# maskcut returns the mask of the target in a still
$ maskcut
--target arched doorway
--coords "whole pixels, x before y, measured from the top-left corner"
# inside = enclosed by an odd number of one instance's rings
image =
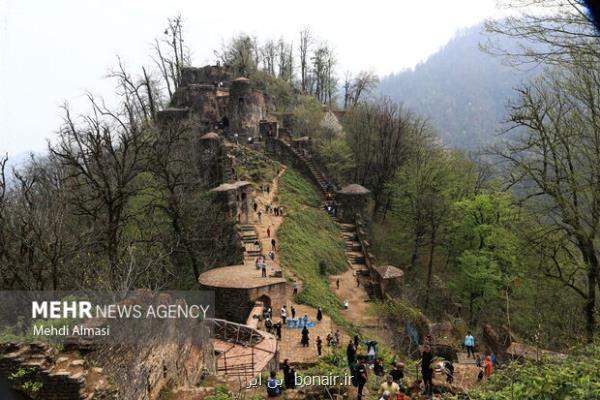
[[[263,305],[267,307],[271,307],[272,306],[270,297],[266,295],[262,295],[256,299],[257,302],[261,302]]]
[[[225,129],[229,128],[229,120],[227,116],[223,116],[223,119],[222,117],[221,122],[223,129]]]

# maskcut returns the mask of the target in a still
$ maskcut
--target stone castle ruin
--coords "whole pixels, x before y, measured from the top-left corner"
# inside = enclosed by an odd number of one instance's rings
[[[176,345],[152,343],[137,347],[117,346],[99,348],[73,344],[69,354],[56,353],[43,346],[15,345],[0,349],[0,372],[6,375],[34,364],[35,376],[46,383],[45,399],[66,400],[88,398],[110,398],[112,386],[119,390],[122,399],[156,399],[165,387],[194,387],[202,377],[203,372],[232,374],[250,379],[268,368],[277,368],[279,353],[278,344],[274,335],[256,329],[256,317],[264,306],[277,310],[286,303],[287,282],[280,270],[275,270],[267,277],[258,277],[254,268],[247,263],[263,253],[255,227],[250,222],[253,191],[252,182],[238,180],[233,167],[236,158],[232,151],[232,142],[264,148],[268,154],[296,168],[309,177],[323,192],[326,202],[334,196],[340,222],[344,222],[347,230],[348,261],[357,265],[366,276],[379,283],[378,290],[381,296],[402,279],[402,271],[392,266],[377,267],[368,249],[369,243],[356,216],[366,212],[369,206],[369,190],[354,184],[339,190],[310,159],[311,141],[309,137],[293,140],[289,130],[279,127],[278,118],[270,114],[265,94],[256,89],[249,78],[235,76],[226,66],[209,66],[199,68],[187,67],[182,69],[182,79],[167,108],[157,112],[158,133],[165,135],[180,129],[192,138],[186,150],[192,152],[201,182],[212,194],[212,201],[220,208],[239,239],[239,247],[232,250],[232,264],[211,269],[200,274],[198,281],[202,287],[215,293],[216,307],[211,340],[199,345],[186,342]],[[338,128],[334,114],[328,114],[328,125],[334,131]],[[60,386],[68,387],[68,392],[60,393]]]
[[[188,115],[201,132],[206,132],[217,129],[222,131],[227,137],[233,137],[237,134],[242,139],[259,137],[261,133],[259,127],[261,121],[266,121],[268,112],[266,99],[262,92],[253,88],[252,82],[248,78],[242,77],[234,77],[227,67],[221,66],[206,66],[200,68],[188,67],[182,68],[182,80],[181,85],[174,94],[169,109],[162,112],[174,115],[186,115],[185,109],[189,111]]]

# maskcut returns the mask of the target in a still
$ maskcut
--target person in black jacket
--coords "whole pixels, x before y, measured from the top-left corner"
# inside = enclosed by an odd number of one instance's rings
[[[353,371],[353,375],[355,382],[356,387],[357,385],[358,391],[357,400],[362,400],[363,396],[363,391],[364,387],[368,380],[367,367],[363,361],[359,362],[361,363],[355,364]]]
[[[402,363],[396,363],[396,362],[392,364],[392,368],[389,372],[389,373],[392,377],[394,382],[399,384],[400,382],[404,377],[404,364]]]
[[[302,330],[302,334],[301,343],[303,347],[309,347],[309,331],[305,325],[304,328]]]
[[[348,365],[350,366],[356,362],[356,349],[353,342],[351,340],[348,344],[346,352],[347,356]]]
[[[433,386],[432,382],[433,376],[433,369],[431,368],[431,364],[433,361],[433,354],[429,345],[425,344],[423,348],[421,356],[421,367],[424,385],[425,394],[431,396],[433,391]]]

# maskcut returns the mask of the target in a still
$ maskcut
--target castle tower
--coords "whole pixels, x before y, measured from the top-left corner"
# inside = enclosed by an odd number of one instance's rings
[[[242,77],[232,80],[229,93],[230,122],[230,130],[234,133],[238,133],[240,137],[254,137],[258,135],[260,121],[266,117],[266,106],[263,94],[259,91],[253,90],[249,79]]]
[[[213,132],[209,132],[201,137],[199,141],[198,158],[199,156],[199,166],[203,181],[208,186],[213,187],[224,181],[224,168],[223,163],[225,155],[222,139],[219,135]]]
[[[370,203],[370,191],[364,187],[358,184],[351,184],[336,192],[335,197],[337,208],[337,216],[340,221],[353,224],[356,214],[366,215],[368,211]]]

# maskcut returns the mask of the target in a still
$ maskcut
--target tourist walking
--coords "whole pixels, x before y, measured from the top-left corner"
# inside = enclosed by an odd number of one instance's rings
[[[360,339],[358,335],[356,335],[358,334],[354,335],[353,342],[354,340],[354,346],[356,350],[358,350],[359,342],[360,344]]]
[[[278,397],[281,393],[281,389],[278,381],[276,378],[276,371],[271,371],[268,379],[266,384],[267,386],[267,393],[268,397]]]
[[[274,326],[277,337],[280,341],[282,338],[281,330],[282,328],[282,324],[283,323],[279,322],[274,325]]]
[[[340,288],[340,278],[337,278],[336,281],[336,289],[339,290]]]
[[[261,264],[261,276],[264,278],[268,277],[267,276],[266,264],[267,263],[263,262]]]
[[[464,340],[464,344],[466,348],[468,353],[467,357],[473,357],[473,359],[475,359],[475,355],[474,350],[475,340],[473,336],[470,331],[469,331],[465,337]]]
[[[491,375],[493,371],[493,365],[492,360],[490,355],[488,355],[485,360],[485,374],[488,379]]]
[[[287,316],[287,312],[286,305],[283,305],[280,311],[281,321],[282,319],[283,324],[287,323],[286,322]]]
[[[394,381],[392,376],[391,375],[387,375],[386,381],[382,383],[380,387],[378,392],[381,397],[384,393],[388,393],[389,397],[389,399],[395,400],[400,390],[400,389],[399,385],[395,382]]]
[[[270,226],[269,226],[266,231],[268,239],[269,237],[270,239],[271,233],[271,231]]]
[[[426,395],[431,396],[433,391],[433,386],[432,382],[433,376],[433,369],[431,368],[431,364],[433,360],[433,355],[431,349],[429,345],[424,345],[421,356],[421,370],[423,378],[424,386],[424,390]]]
[[[307,327],[308,321],[308,317],[306,313],[302,318],[302,326]]]
[[[368,361],[372,369],[376,356],[376,346],[377,342],[372,340],[364,342],[367,345],[367,349]]]
[[[282,369],[284,377],[284,384],[287,390],[291,388],[291,385],[289,379],[290,371],[291,367],[290,367],[288,359],[285,359],[282,366]]]
[[[374,374],[379,377],[383,377],[385,372],[384,373],[384,368],[383,361],[380,359],[376,359],[373,366]]]
[[[271,240],[272,251],[276,251],[276,241],[274,238],[272,239]]]
[[[322,310],[321,306],[318,306],[316,317],[317,321],[321,321],[323,317]]]
[[[294,281],[292,285],[293,291],[293,295],[297,295],[298,293],[298,285],[297,281]]]
[[[393,378],[393,381],[399,384],[404,377],[404,364],[395,362],[392,364],[392,368],[389,373]]]
[[[305,325],[304,328],[302,330],[302,336],[301,341],[302,347],[309,347],[309,331],[307,327]]]
[[[356,362],[356,352],[357,352],[353,342],[351,340],[348,344],[346,351],[348,365],[351,366]]]
[[[294,367],[291,367],[290,372],[290,380],[291,382],[290,389],[294,389],[296,388],[295,384],[296,378],[296,372]]]
[[[296,311],[293,305],[291,307],[291,312],[292,318],[295,318],[296,312]]]
[[[454,379],[454,366],[452,362],[448,360],[447,360],[445,361],[444,362],[444,371],[446,375],[446,380],[448,384],[452,384]]]
[[[322,354],[322,340],[319,335],[318,337],[317,335],[316,342],[318,356],[321,356]]]
[[[364,363],[363,360],[353,368],[353,376],[355,385],[358,389],[357,398],[358,400],[362,400],[363,396],[363,391],[364,387],[367,382],[368,378],[367,372],[367,368]]]

